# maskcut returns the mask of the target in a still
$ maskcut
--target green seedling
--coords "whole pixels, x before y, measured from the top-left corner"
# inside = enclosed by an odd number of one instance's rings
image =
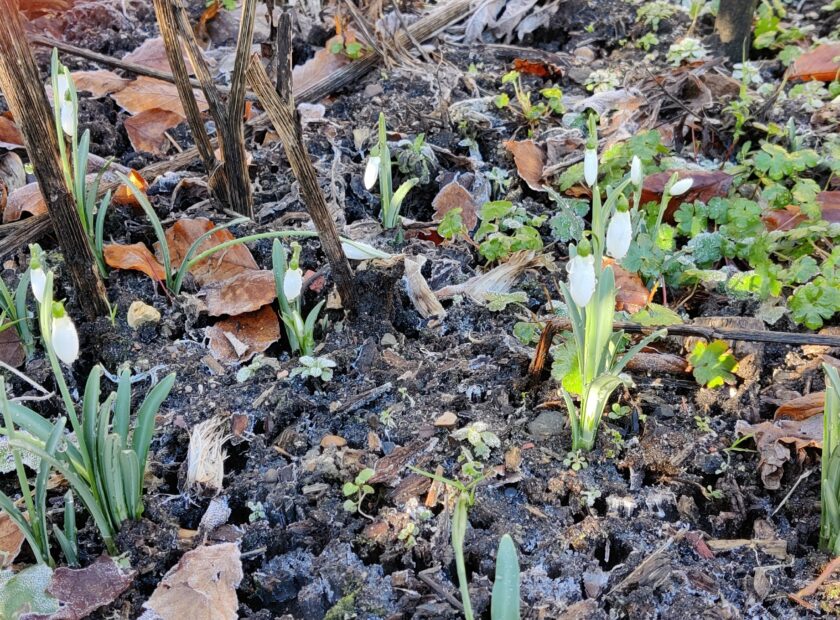
[[[834,555],[840,555],[840,375],[835,367],[828,364],[823,364],[826,383],[821,466],[821,505],[820,548]]]
[[[491,606],[491,620],[519,620],[521,607],[520,588],[520,570],[516,547],[510,535],[506,534],[500,540],[496,558],[495,576],[492,593]]]
[[[384,114],[380,112],[378,123],[378,142],[371,151],[364,177],[365,186],[371,190],[378,177],[380,190],[380,219],[384,228],[389,229],[395,228],[398,223],[402,204],[410,190],[421,181],[415,177],[405,181],[395,192],[393,189],[391,152],[388,144],[386,122]]]
[[[370,520],[374,518],[362,511],[362,505],[366,497],[374,492],[374,488],[366,483],[375,475],[374,469],[366,468],[358,473],[353,482],[346,482],[342,488],[342,493],[346,499],[343,505],[344,510],[351,513],[358,513]]]

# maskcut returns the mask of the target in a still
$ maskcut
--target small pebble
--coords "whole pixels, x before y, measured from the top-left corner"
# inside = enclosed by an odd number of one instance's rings
[[[139,300],[135,300],[129,307],[127,315],[127,323],[132,329],[136,330],[145,325],[151,323],[156,323],[160,321],[161,315],[159,311],[153,307]]]
[[[264,477],[264,482],[272,484],[278,482],[279,478],[279,474],[278,470],[274,468],[270,468],[265,472]]]
[[[337,435],[327,435],[322,438],[320,444],[322,448],[327,448],[332,447],[339,448],[343,447],[347,445],[347,440]]]
[[[380,343],[383,346],[392,347],[396,347],[398,343],[397,339],[392,333],[387,333],[382,336]]]
[[[533,420],[528,425],[528,430],[531,435],[538,437],[543,437],[554,436],[560,434],[564,425],[564,417],[560,412],[554,411],[543,411]]]
[[[371,98],[380,95],[384,93],[384,90],[381,84],[377,83],[369,83],[365,88],[364,93],[365,97]]]

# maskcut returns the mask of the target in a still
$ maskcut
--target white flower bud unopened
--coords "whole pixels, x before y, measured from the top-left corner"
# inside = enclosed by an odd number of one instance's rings
[[[591,254],[585,256],[578,255],[571,259],[567,266],[567,270],[569,274],[569,290],[573,300],[576,305],[581,308],[585,307],[589,302],[594,294],[596,282],[594,266],[594,256]]]
[[[301,269],[290,269],[286,271],[283,284],[283,288],[284,294],[289,302],[292,302],[300,296],[303,282],[303,274]]]
[[[609,223],[606,236],[606,247],[608,255],[617,260],[621,260],[628,253],[632,238],[632,226],[631,217],[629,211],[625,210],[623,211],[616,211]]]
[[[586,184],[592,187],[596,184],[598,175],[598,157],[597,150],[588,148],[585,150],[584,163],[584,177]]]
[[[40,267],[30,269],[30,287],[34,296],[39,303],[43,302],[47,276],[43,269]]]
[[[362,242],[346,240],[342,240],[342,250],[347,258],[353,260],[364,260],[376,258],[382,259],[389,258],[391,255]]]
[[[368,159],[364,175],[364,182],[365,188],[369,190],[372,189],[378,178],[381,158],[377,156],[373,156]]]
[[[684,194],[692,187],[693,183],[693,178],[687,177],[676,182],[671,188],[669,192],[670,196],[679,196]]]
[[[59,317],[54,317],[52,323],[52,346],[58,358],[67,365],[72,365],[78,357],[79,353],[79,341],[77,332],[74,324],[71,318],[66,313]]]
[[[638,156],[634,155],[631,162],[630,177],[631,182],[637,187],[641,186],[643,178],[642,163]]]
[[[76,126],[73,107],[69,92],[70,87],[68,75],[63,72],[57,75],[58,93],[53,93],[60,111],[60,117],[62,128],[67,135],[73,137]]]

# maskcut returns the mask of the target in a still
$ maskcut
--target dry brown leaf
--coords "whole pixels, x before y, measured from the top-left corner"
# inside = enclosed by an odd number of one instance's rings
[[[26,359],[25,352],[17,331],[13,326],[0,331],[0,360],[14,368],[21,366]]]
[[[466,295],[477,303],[482,304],[486,303],[488,294],[503,294],[509,292],[513,284],[525,270],[545,265],[544,256],[532,251],[520,251],[512,254],[507,261],[482,274],[473,277],[462,283],[445,287],[434,292],[438,299],[448,299],[456,295]]]
[[[153,108],[141,112],[126,119],[124,125],[129,139],[135,151],[151,153],[155,155],[165,155],[170,145],[169,141],[163,133],[179,125],[185,119],[177,113],[159,108]]]
[[[432,205],[435,210],[433,217],[433,221],[440,222],[447,213],[453,209],[460,208],[462,220],[468,231],[472,231],[475,227],[478,221],[477,214],[477,206],[470,192],[461,185],[455,179],[441,188],[433,200]]]
[[[200,286],[210,283],[224,281],[247,270],[260,270],[251,253],[245,245],[240,244],[214,254],[192,267],[190,272]],[[214,224],[208,218],[182,218],[166,231],[165,235],[169,247],[173,268],[178,268],[191,244],[202,235],[213,228]],[[202,242],[195,254],[199,254],[220,244],[236,238],[227,228],[216,232]],[[251,309],[254,310],[265,304],[261,304]]]
[[[34,216],[43,214],[47,212],[46,204],[39,189],[37,182],[33,182],[15,190],[8,195],[6,207],[3,212],[3,223],[13,222],[19,220],[23,214],[28,214]]]
[[[239,547],[232,542],[217,545],[200,547],[184,554],[178,564],[168,572],[144,606],[165,620],[183,620],[187,618],[201,618],[205,620],[236,620],[238,604],[236,590],[243,577]]]
[[[801,421],[819,414],[824,411],[825,401],[825,391],[821,392],[814,392],[791,400],[780,405],[775,412],[774,419],[788,419]]]
[[[790,71],[790,79],[807,81],[814,80],[826,82],[832,82],[840,77],[840,43],[822,44],[811,51],[804,53],[795,60]]]
[[[271,305],[266,305],[256,311],[224,319],[212,326],[207,328],[206,333],[209,339],[209,349],[215,358],[225,363],[242,362],[250,360],[253,356],[266,350],[280,338],[280,326],[278,317]]]
[[[22,532],[5,511],[0,510],[0,569],[4,569],[11,565],[20,551],[25,538]]]
[[[129,188],[127,184],[120,184],[114,192],[112,198],[112,202],[118,205],[135,207],[140,208],[139,202],[132,191]],[[132,169],[128,171],[127,176],[133,186],[143,194],[147,194],[149,187],[147,180],[137,171]]]
[[[72,569],[65,567],[57,568],[46,591],[61,602],[61,607],[58,611],[45,617],[37,616],[44,620],[81,620],[88,617],[93,611],[111,603],[132,584],[136,572],[132,570],[124,570],[109,557],[103,555],[87,567],[80,569]]]
[[[411,257],[407,255],[404,258],[404,280],[409,298],[417,311],[424,318],[438,317],[442,318],[446,316],[446,312],[439,300],[431,290],[428,283],[422,273],[422,267],[427,261],[426,257],[422,255]]]
[[[293,87],[294,92],[298,93],[310,88],[317,83],[352,61],[343,53],[335,54],[330,51],[330,46],[337,41],[341,41],[340,37],[333,37],[327,41],[325,47],[315,52],[314,56],[301,65],[295,66],[292,73]]]
[[[263,306],[272,303],[276,297],[276,290],[273,272],[266,270],[246,270],[226,280],[206,283],[201,289],[207,313],[211,316],[218,316],[227,315],[234,316],[239,315],[257,310]]]
[[[95,70],[91,71],[76,71],[71,74],[78,92],[86,91],[92,94],[94,98],[99,98],[118,91],[122,89],[131,82],[130,80],[123,78],[109,70]]]
[[[673,214],[681,204],[698,201],[706,203],[713,197],[725,197],[728,193],[733,177],[722,171],[683,170],[677,171],[672,170],[649,175],[644,179],[641,197],[641,205],[651,201],[657,202],[661,200],[665,186],[675,171],[679,179],[691,177],[693,181],[692,187],[686,192],[680,196],[671,198],[664,215],[665,221],[673,222]]]
[[[73,6],[73,0],[18,0],[18,6],[20,11],[26,14],[26,17],[33,18],[52,13],[59,13],[67,10]]]
[[[103,252],[106,264],[111,268],[123,270],[134,270],[142,272],[154,280],[159,281],[165,281],[165,270],[145,244],[141,243],[129,244],[131,245],[113,244],[108,244],[103,247]]]
[[[766,228],[770,231],[777,230],[787,231],[796,227],[807,219],[798,206],[789,205],[783,209],[766,211],[762,217]],[[822,218],[829,223],[840,223],[840,191],[824,191],[817,194],[816,201],[820,205]]]
[[[15,122],[11,119],[3,115],[0,115],[0,147],[10,149],[18,148],[23,146],[23,137]]]
[[[158,108],[175,113],[185,119],[186,116],[175,85],[159,80],[143,76],[140,76],[119,91],[112,94],[112,98],[123,108],[131,114],[138,114],[144,111]],[[208,107],[205,97],[200,91],[193,89],[200,112],[206,111]]]
[[[145,41],[137,48],[123,56],[122,60],[128,62],[138,64],[148,68],[163,72],[172,73],[171,67],[169,63],[162,37],[159,36]],[[182,44],[182,51],[187,70],[193,75],[193,67],[184,46]]]
[[[518,174],[527,184],[533,191],[545,191],[542,184],[542,177],[545,164],[545,152],[532,139],[518,141],[506,141],[504,144],[506,149],[513,155]]]
[[[736,421],[736,434],[743,436],[752,435],[760,455],[759,466],[760,475],[765,488],[774,490],[779,489],[785,463],[791,459],[791,448],[793,448],[798,461],[804,460],[807,448],[822,448],[823,415],[818,415],[802,420],[779,420],[772,422],[767,421],[752,425],[742,420]]]
[[[630,272],[619,265],[612,259],[608,258],[603,258],[603,266],[612,266],[614,274],[616,287],[616,310],[621,311],[626,311],[632,314],[641,310],[651,301],[652,295],[638,275]]]

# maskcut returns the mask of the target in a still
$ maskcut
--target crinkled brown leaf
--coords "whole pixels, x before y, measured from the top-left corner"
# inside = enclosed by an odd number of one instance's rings
[[[280,338],[280,326],[278,317],[271,305],[266,305],[256,311],[224,319],[212,326],[207,328],[206,333],[209,339],[209,349],[213,356],[220,361],[227,363],[248,361],[255,355],[264,351]]]
[[[153,108],[141,112],[126,119],[124,125],[130,141],[135,151],[151,153],[155,155],[165,155],[170,144],[164,132],[175,127],[185,119],[177,113],[159,108]]]
[[[184,118],[186,116],[175,85],[170,83],[143,76],[140,76],[119,91],[112,94],[112,98],[123,108],[131,114],[138,114],[144,111],[158,108],[175,113]],[[193,90],[200,112],[208,109],[205,97],[199,90]]]
[[[165,270],[145,244],[141,243],[129,244],[131,245],[115,244],[108,244],[103,247],[103,252],[106,264],[110,267],[115,269],[140,271],[156,281],[165,281]]]
[[[57,568],[47,589],[48,593],[60,601],[61,607],[58,611],[49,615],[37,615],[29,614],[25,616],[26,620],[81,620],[88,617],[93,611],[111,603],[130,587],[136,575],[135,571],[121,568],[112,558],[102,555],[87,567],[80,569],[72,569],[65,567]]]
[[[616,309],[619,311],[626,311],[632,314],[641,310],[651,301],[651,294],[638,275],[630,272],[618,265],[612,259],[604,258],[604,266],[611,265],[615,276],[616,292]]]
[[[829,44],[823,44],[814,49],[799,56],[794,62],[790,71],[790,79],[807,81],[814,80],[826,82],[831,82],[837,79],[840,74],[840,43],[833,43]]]
[[[5,511],[0,510],[0,569],[3,569],[11,565],[19,553],[25,539],[23,534],[19,528]],[[0,334],[1,339],[3,334]]]
[[[664,217],[666,221],[673,222],[673,214],[681,204],[698,201],[706,203],[713,197],[726,197],[730,188],[733,177],[725,172],[719,171],[676,170],[679,179],[691,177],[693,181],[692,187],[685,193],[680,196],[671,198],[665,212]],[[657,202],[661,200],[665,186],[675,171],[667,171],[649,175],[644,179],[640,203],[645,204],[650,201]]]
[[[130,80],[123,78],[111,71],[107,70],[95,70],[91,71],[76,71],[71,74],[77,91],[81,92],[83,91],[90,92],[94,98],[99,98],[118,91],[122,89],[131,82]]]
[[[134,193],[129,188],[127,184],[120,184],[113,193],[112,198],[112,202],[117,205],[130,206],[140,208],[139,202]],[[137,171],[132,169],[128,171],[127,176],[133,186],[143,194],[147,194],[149,187],[147,180]]]
[[[259,268],[250,251],[245,245],[239,244],[212,255],[191,268],[190,272],[199,285],[226,280],[247,270],[258,270]],[[170,252],[173,268],[179,267],[187,251],[194,241],[215,226],[208,218],[183,218],[177,221],[165,233]],[[227,228],[216,232],[202,242],[195,254],[199,254],[220,244],[234,239],[234,236]]]
[[[188,618],[200,618],[204,620],[236,620],[238,604],[236,590],[243,577],[239,547],[232,542],[217,545],[200,547],[184,554],[179,563],[168,572],[144,606],[165,620],[184,620]]]
[[[23,137],[15,122],[11,119],[3,115],[0,115],[0,147],[7,148],[17,148],[23,146]]]
[[[36,215],[40,215],[47,212],[46,204],[39,189],[37,182],[33,182],[15,190],[8,195],[6,206],[3,212],[3,223],[13,222],[19,220],[23,214]]]
[[[21,366],[25,360],[25,351],[19,338],[17,330],[13,327],[9,327],[0,332],[0,360],[14,368]]]
[[[802,420],[777,420],[773,422],[767,421],[756,424],[750,424],[742,420],[736,422],[736,433],[741,436],[753,435],[759,455],[759,473],[766,489],[779,489],[785,463],[791,460],[791,448],[799,461],[804,460],[808,448],[822,448],[823,415],[818,415]]]
[[[123,56],[124,61],[141,65],[148,68],[169,73],[172,73],[171,67],[169,63],[162,37],[158,36],[144,41],[140,46]],[[184,60],[188,71],[192,74],[193,68],[190,60],[183,46],[182,47]]]
[[[456,181],[451,181],[441,189],[432,201],[432,205],[435,210],[433,217],[434,221],[440,222],[449,211],[457,208],[461,208],[461,218],[467,229],[470,231],[474,229],[477,223],[477,206],[470,192]]]
[[[219,316],[226,315],[235,316],[254,311],[265,305],[273,302],[276,297],[276,290],[273,272],[266,270],[246,270],[226,280],[215,282],[210,282],[202,287],[201,292],[204,296],[206,311],[210,316]]]
[[[802,214],[799,207],[794,205],[789,205],[783,209],[771,210],[765,212],[762,217],[766,228],[770,231],[777,230],[787,231],[797,227],[808,218]],[[822,219],[830,223],[840,223],[840,191],[824,191],[817,194],[816,201],[820,206]]]
[[[545,191],[541,179],[545,163],[545,154],[542,148],[537,145],[533,140],[527,139],[528,140],[517,141],[509,140],[504,143],[506,149],[513,155],[518,174],[528,185],[533,191]]]
[[[821,392],[814,392],[791,400],[780,405],[775,412],[774,419],[788,419],[801,421],[819,414],[824,411],[825,401],[825,391]]]

